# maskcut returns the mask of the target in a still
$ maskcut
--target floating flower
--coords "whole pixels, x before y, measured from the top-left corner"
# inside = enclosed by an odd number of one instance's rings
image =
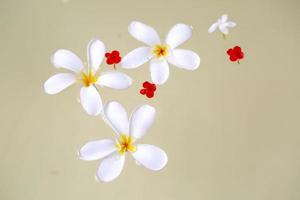
[[[222,33],[224,38],[225,38],[225,35],[229,34],[229,32],[228,28],[232,28],[236,26],[236,23],[231,21],[227,21],[228,19],[228,15],[224,14],[225,15],[222,15],[220,19],[217,20],[217,22],[213,23],[208,30],[209,34],[210,33],[214,32],[218,27],[219,29]]]
[[[85,67],[79,57],[72,52],[68,50],[62,49],[56,51],[51,58],[53,65],[58,68],[63,68],[71,71],[74,73],[60,73],[55,75],[51,77],[45,82],[44,87],[46,93],[51,94],[56,94],[60,92],[66,88],[77,82],[81,84],[80,95],[80,101],[83,107],[88,114],[93,115],[98,115],[102,110],[102,101],[99,93],[98,93],[96,85],[103,87],[107,87],[117,89],[125,89],[129,87],[132,83],[132,79],[124,73],[112,71],[101,74],[101,77],[97,71],[104,57],[105,51],[105,47],[103,43],[99,40],[91,40],[87,48],[87,52],[88,66]]]
[[[229,55],[229,59],[233,62],[237,61],[239,64],[239,60],[244,58],[244,53],[242,51],[241,47],[237,46],[233,47],[235,48],[231,48],[227,50],[227,54]]]
[[[114,101],[107,104],[104,109],[104,113],[108,123],[117,134],[116,140],[110,139],[97,140],[89,142],[80,149],[80,159],[88,161],[104,158],[99,167],[97,173],[97,177],[104,182],[108,182],[117,178],[120,174],[123,168],[125,161],[125,154],[130,153],[138,163],[150,170],[161,170],[167,163],[168,159],[166,153],[158,147],[147,144],[137,144],[136,141],[142,137],[152,125],[155,115],[155,108],[148,105],[143,105],[137,108],[132,114],[129,121],[126,111],[120,103]]]
[[[119,63],[120,63],[121,59],[122,59],[120,55],[119,51],[115,50],[110,53],[108,51],[105,55],[106,59],[106,63],[109,65],[114,65],[114,69],[115,67],[115,65]]]
[[[130,52],[122,59],[121,64],[122,68],[137,68],[145,63],[150,59],[150,69],[152,81],[156,84],[160,85],[164,84],[167,80],[169,76],[169,67],[168,63],[172,64],[180,68],[190,70],[194,70],[198,68],[200,64],[200,57],[194,52],[189,50],[181,49],[175,49],[180,45],[186,41],[191,37],[192,33],[192,27],[184,24],[177,24],[171,28],[167,35],[164,43],[162,43],[156,31],[151,27],[140,22],[132,21],[128,28],[129,32],[133,37],[139,41],[144,42],[147,46],[137,48]]]
[[[143,84],[143,89],[140,90],[140,94],[145,95],[149,98],[155,97],[154,96],[154,94],[156,90],[156,85],[147,81],[146,80]]]

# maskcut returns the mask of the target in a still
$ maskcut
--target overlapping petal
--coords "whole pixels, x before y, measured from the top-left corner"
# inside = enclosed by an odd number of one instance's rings
[[[154,121],[156,110],[155,112],[155,108],[149,105],[141,105],[143,106],[139,106],[132,114],[130,120],[130,133],[132,137],[138,139],[142,137],[148,130],[152,125]]]
[[[51,57],[51,61],[55,67],[67,69],[72,71],[78,73],[83,69],[83,64],[79,57],[72,52],[68,50],[64,49],[59,49],[61,50],[57,50]]]
[[[164,84],[168,79],[169,75],[169,67],[168,63],[165,60],[161,59],[163,60],[156,59],[152,59],[150,64],[150,68],[151,78],[154,83],[160,85]]]
[[[102,101],[100,96],[97,90],[94,86],[91,86],[87,87],[82,87],[80,91],[80,98],[81,104],[87,113],[90,115],[96,116],[97,115],[102,111]]]
[[[219,24],[216,22],[217,23],[213,23],[208,30],[208,33],[212,33],[213,32],[217,29]]]
[[[121,62],[121,66],[124,68],[131,69],[136,68],[142,65],[148,61],[150,57],[151,53],[150,55],[151,48],[149,47],[139,47],[130,52],[125,56],[124,57]]]
[[[126,111],[124,107],[119,103],[115,101],[114,101],[107,103],[104,109],[104,114],[106,118],[112,127],[119,135],[124,134],[128,135],[129,133],[129,127],[128,116]]]
[[[144,43],[150,45],[148,46],[152,46],[156,44],[161,44],[159,36],[155,30],[151,27],[147,25],[140,22],[134,21],[132,22],[131,22],[128,28],[129,33],[136,39],[139,41],[144,42]]]
[[[227,35],[229,32],[227,25],[226,27],[225,24],[221,24],[219,25],[219,29],[223,34]]]
[[[103,87],[107,87],[120,90],[122,89],[126,89],[130,87],[132,83],[132,79],[127,75],[125,73],[113,71],[109,71],[111,72],[106,72],[101,75],[98,79],[97,84]]]
[[[189,39],[192,35],[192,27],[188,25],[184,24],[175,24],[168,33],[166,37],[166,44],[168,44],[171,48],[175,48],[177,47]]]
[[[168,159],[166,153],[161,149],[155,146],[147,144],[138,144],[137,147],[137,151],[132,153],[133,157],[135,158],[138,163],[142,165],[148,169],[158,171],[156,170],[161,170],[167,163]]]
[[[223,14],[221,17],[221,22],[224,23],[228,20],[228,15],[227,14]]]
[[[105,54],[105,46],[103,42],[97,39],[94,39],[90,41],[87,48],[87,54],[88,64],[90,68],[91,66],[95,73],[97,71],[100,65],[101,64]]]
[[[171,55],[167,58],[169,63],[170,63],[180,68],[186,69],[189,70],[194,70],[198,68],[200,64],[200,57],[194,52],[189,50],[181,49],[175,49],[174,51],[173,49],[172,55]]]
[[[107,156],[115,151],[116,151],[115,141],[110,139],[102,139],[104,140],[91,141],[86,144],[81,148],[79,153],[80,157],[81,160],[85,160],[88,161],[100,159]]]
[[[229,21],[230,22],[226,22],[225,25],[226,26],[232,28],[236,26],[237,24],[235,22]]]
[[[125,160],[125,156],[118,153],[115,153],[110,156],[104,159],[101,163],[99,167],[97,172],[97,176],[101,181],[105,182],[109,182],[117,178],[120,174],[121,173],[124,166]]]
[[[71,85],[75,83],[76,79],[75,75],[70,73],[59,73],[61,74],[57,74],[49,78],[44,84],[44,89],[46,93],[51,94],[56,94],[60,92]]]

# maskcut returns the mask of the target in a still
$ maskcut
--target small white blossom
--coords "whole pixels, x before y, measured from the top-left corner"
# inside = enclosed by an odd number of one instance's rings
[[[227,21],[228,19],[228,15],[224,14],[225,15],[222,15],[220,19],[217,20],[217,22],[213,23],[208,30],[208,33],[211,33],[214,32],[218,27],[220,31],[225,35],[229,34],[229,29],[227,28],[232,28],[236,26],[236,23],[231,21]]]

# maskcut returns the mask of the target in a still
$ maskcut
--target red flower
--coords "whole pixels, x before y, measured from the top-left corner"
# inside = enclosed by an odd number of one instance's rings
[[[237,46],[233,47],[235,48],[231,48],[227,50],[227,54],[228,54],[231,61],[233,62],[237,61],[239,64],[239,60],[244,58],[244,53],[242,51],[241,47]]]
[[[150,98],[154,97],[154,93],[156,90],[156,85],[151,83],[147,81],[146,80],[143,84],[143,89],[140,90],[140,94],[145,95],[149,98]]]
[[[106,59],[106,63],[109,65],[113,65],[118,64],[121,60],[120,54],[119,51],[115,50],[110,53],[108,51],[105,55]]]

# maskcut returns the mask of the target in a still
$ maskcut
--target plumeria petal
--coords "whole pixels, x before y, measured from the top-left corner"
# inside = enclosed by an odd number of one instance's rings
[[[227,14],[223,14],[221,17],[221,22],[224,23],[228,20],[228,15]]]
[[[105,53],[105,46],[103,42],[97,39],[94,39],[90,41],[87,48],[87,55],[89,66],[90,67],[92,67],[95,73],[97,71],[104,57]]]
[[[72,71],[78,73],[82,70],[83,66],[82,62],[79,57],[72,52],[68,50],[63,49],[59,49],[61,50],[57,50],[53,55],[52,54],[51,61],[55,67],[67,69]]]
[[[136,39],[149,45],[149,46],[153,46],[156,44],[161,44],[160,39],[156,31],[151,27],[147,25],[140,22],[134,21],[132,22],[131,22],[128,28],[129,33]]]
[[[150,65],[150,69],[152,81],[156,84],[160,85],[164,84],[167,80],[169,76],[169,67],[168,63],[164,60],[154,59],[152,59]]]
[[[44,89],[46,93],[51,94],[56,94],[60,92],[74,83],[75,83],[76,79],[75,75],[74,75],[70,73],[59,73],[61,74],[57,74],[49,78],[44,84]]]
[[[139,47],[130,52],[125,56],[123,58],[121,62],[121,67],[129,69],[136,68],[142,65],[148,61],[150,57],[150,53],[151,49],[150,47]]]
[[[156,170],[161,170],[167,164],[168,160],[166,153],[161,149],[155,146],[147,144],[138,144],[137,147],[137,151],[133,152],[132,154],[136,161],[148,169],[158,171]]]
[[[99,167],[97,172],[97,176],[101,181],[105,182],[109,182],[117,178],[120,174],[121,173],[124,166],[125,160],[125,156],[118,153],[116,153],[104,159],[101,163]]]
[[[98,92],[94,86],[90,86],[88,87],[82,87],[80,93],[80,100],[83,107],[88,114],[95,116],[99,114],[102,110],[102,101],[100,96]]]
[[[123,106],[119,103],[115,101],[114,101],[107,103],[104,109],[105,118],[107,119],[109,123],[112,127],[119,135],[124,134],[128,135],[129,133],[129,125],[127,113]]]
[[[227,35],[229,32],[228,28],[223,24],[222,23],[219,27],[219,29],[223,34]]]
[[[236,23],[231,21],[228,21],[230,22],[226,22],[224,25],[227,27],[230,27],[231,28],[236,26]]]
[[[212,33],[213,32],[217,29],[219,24],[216,22],[217,23],[213,23],[208,30],[208,33]]]
[[[175,24],[168,33],[166,39],[166,44],[168,44],[171,48],[175,48],[183,43],[189,39],[192,35],[192,27],[188,25],[184,24]]]
[[[155,108],[149,105],[141,105],[143,106],[139,106],[132,114],[130,120],[130,133],[132,137],[138,139],[142,137],[152,125],[155,117]]]
[[[85,160],[88,161],[100,159],[107,156],[117,150],[115,145],[115,141],[111,139],[104,139],[102,140],[92,141],[87,143],[81,148],[79,153],[80,157],[81,160]]]
[[[125,89],[129,88],[132,83],[132,79],[127,75],[126,74],[121,72],[112,71],[110,72],[106,72],[101,75],[96,83],[103,87],[109,87],[115,89]]]
[[[168,62],[180,68],[186,69],[189,70],[194,70],[198,68],[200,64],[200,57],[194,52],[189,50],[181,49],[175,49],[174,51],[173,49],[172,55],[171,55],[167,58]]]

